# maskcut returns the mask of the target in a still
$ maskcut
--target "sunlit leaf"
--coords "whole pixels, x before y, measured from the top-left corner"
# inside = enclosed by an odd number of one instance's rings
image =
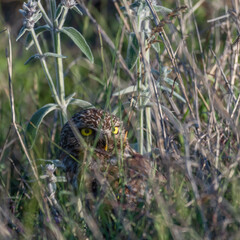
[[[113,96],[118,96],[130,93],[137,92],[138,90],[137,86],[135,85],[131,85],[133,86],[130,86],[120,91],[113,93]],[[142,90],[145,90],[146,89],[142,84]]]
[[[67,107],[68,105],[73,98],[76,94],[75,92],[66,97],[65,101],[66,105]]]
[[[85,39],[80,32],[78,32],[75,28],[71,27],[63,27],[60,31],[65,34],[72,39],[72,40],[80,49],[93,64],[94,60],[94,59],[90,48]]]
[[[79,99],[72,98],[69,103],[69,104],[74,105],[76,105],[82,108],[93,108],[94,106],[90,103],[86,101]]]

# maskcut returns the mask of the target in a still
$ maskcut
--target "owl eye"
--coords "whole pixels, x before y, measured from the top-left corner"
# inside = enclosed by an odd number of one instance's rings
[[[113,131],[111,132],[116,135],[116,133],[117,135],[119,131],[119,127],[114,127]]]
[[[80,131],[82,136],[90,136],[93,132],[93,130],[89,128],[82,128],[84,129],[80,129],[82,130]]]

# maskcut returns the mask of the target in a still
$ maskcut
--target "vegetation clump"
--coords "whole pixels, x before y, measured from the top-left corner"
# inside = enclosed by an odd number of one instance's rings
[[[187,1],[168,1],[162,6],[158,0],[114,1],[90,1],[85,5],[84,1],[67,0],[57,1],[29,0],[24,2],[20,11],[22,19],[14,12],[1,22],[0,70],[1,75],[0,108],[1,129],[0,144],[0,239],[7,239],[166,239],[239,239],[240,211],[239,181],[240,139],[239,118],[240,114],[239,55],[240,42],[239,33],[239,1]],[[61,128],[78,110],[93,107],[100,108],[119,116],[128,131],[128,137],[132,148],[151,160],[153,168],[164,176],[164,184],[157,184],[156,175],[149,176],[148,182],[152,205],[144,204],[133,210],[118,204],[114,210],[99,197],[95,203],[95,211],[89,211],[89,206],[82,201],[86,190],[82,184],[84,173],[77,189],[73,189],[66,180],[64,166],[58,158],[61,150],[59,144]],[[14,31],[23,21],[17,35]],[[6,28],[5,21],[12,24]],[[11,18],[16,18],[13,25]]]

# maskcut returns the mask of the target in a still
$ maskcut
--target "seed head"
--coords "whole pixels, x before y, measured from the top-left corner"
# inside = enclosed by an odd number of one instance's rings
[[[34,27],[35,23],[41,18],[40,10],[38,8],[37,2],[34,0],[28,0],[27,4],[25,1],[23,4],[23,9],[18,10],[23,14],[24,18],[23,24],[24,24],[26,28],[30,29]]]
[[[64,6],[68,8],[72,8],[73,7],[77,4],[75,0],[62,0],[61,2]]]

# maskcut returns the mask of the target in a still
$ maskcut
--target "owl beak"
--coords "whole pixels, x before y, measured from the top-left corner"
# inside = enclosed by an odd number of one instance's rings
[[[105,149],[106,152],[108,149],[108,145],[106,144],[104,149]]]
[[[124,138],[124,144],[127,140],[128,131],[126,131]]]
[[[105,145],[104,149],[107,153],[108,149],[108,139],[105,133],[104,135],[105,141]]]

